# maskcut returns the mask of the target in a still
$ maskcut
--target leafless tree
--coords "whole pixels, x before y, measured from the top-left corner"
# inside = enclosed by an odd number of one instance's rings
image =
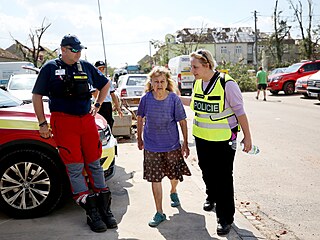
[[[44,17],[41,27],[34,30],[30,29],[29,38],[30,42],[31,40],[32,47],[29,47],[25,45],[18,40],[14,38],[13,38],[15,42],[16,46],[18,52],[21,53],[24,59],[33,63],[35,67],[41,66],[45,63],[48,58],[51,58],[55,56],[56,49],[52,51],[49,50],[41,46],[41,40],[45,32],[51,25],[51,23],[45,25],[45,19]]]
[[[303,9],[301,0],[298,0],[298,2],[296,5],[292,0],[288,0],[294,12],[295,19],[298,21],[299,27],[301,33],[303,50],[303,54],[304,54],[306,58],[311,59],[313,52],[314,47],[314,43],[312,41],[312,27],[313,9],[313,5],[312,0],[307,0],[308,4],[308,26],[306,29],[306,35],[305,33],[303,25]]]
[[[269,48],[271,55],[275,56],[275,57],[277,61],[277,66],[281,65],[283,53],[283,41],[289,34],[291,28],[292,27],[287,25],[287,20],[283,20],[279,18],[282,13],[282,11],[278,11],[278,0],[276,0],[273,14],[274,32],[272,35],[271,34]]]

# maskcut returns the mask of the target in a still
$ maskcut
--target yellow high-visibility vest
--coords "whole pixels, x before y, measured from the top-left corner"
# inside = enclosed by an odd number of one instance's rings
[[[200,79],[196,80],[194,86],[190,107],[195,113],[193,124],[193,135],[202,139],[210,141],[225,141],[230,139],[232,133],[230,127],[228,123],[228,117],[235,115],[231,108],[224,109],[225,93],[224,86],[222,86],[220,77],[219,76],[211,91],[206,95],[204,93],[202,89],[202,80]],[[230,81],[235,81],[227,74],[224,75],[225,82]]]

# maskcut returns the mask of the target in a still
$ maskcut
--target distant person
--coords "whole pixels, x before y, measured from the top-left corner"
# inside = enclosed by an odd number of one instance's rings
[[[191,176],[191,174],[184,160],[189,156],[188,137],[186,115],[184,108],[179,98],[174,92],[174,83],[171,78],[169,70],[164,67],[155,66],[149,74],[149,80],[146,86],[146,93],[141,99],[137,113],[137,137],[138,147],[140,150],[144,149],[144,161],[143,165],[144,171],[143,178],[152,183],[152,189],[156,207],[156,213],[153,218],[149,223],[149,227],[155,227],[165,220],[166,216],[163,211],[162,204],[162,186],[161,181],[166,176],[170,179],[171,185],[170,198],[172,207],[176,207],[180,205],[180,201],[177,192],[177,185],[179,180],[183,182],[183,175]],[[179,122],[183,137],[183,142],[181,146],[180,142],[177,122]]]
[[[195,112],[193,124],[193,134],[195,141],[199,165],[206,188],[207,197],[202,209],[206,211],[210,211],[215,208],[218,222],[217,231],[217,235],[224,235],[229,233],[234,219],[235,207],[234,198],[233,175],[233,166],[235,154],[235,150],[230,143],[236,141],[238,132],[241,126],[244,137],[242,141],[244,145],[244,151],[247,152],[252,148],[251,136],[248,121],[244,110],[241,92],[239,87],[232,77],[216,70],[217,65],[210,52],[204,48],[190,54],[191,67],[191,71],[195,77],[195,81],[191,98],[182,96],[180,98],[184,104],[189,105],[191,109]]]
[[[100,71],[87,61],[80,60],[81,52],[84,47],[76,36],[68,34],[63,37],[61,43],[61,55],[59,58],[49,61],[42,67],[40,71],[32,92],[34,97],[32,99],[35,112],[39,122],[39,132],[42,138],[47,138],[52,137],[50,126],[46,119],[42,98],[45,96],[49,96],[49,107],[51,114],[50,123],[55,141],[59,150],[59,154],[65,165],[70,182],[74,200],[79,205],[85,209],[87,216],[87,223],[93,232],[104,232],[109,228],[113,228],[117,227],[117,223],[110,209],[111,203],[111,193],[106,184],[103,170],[100,164],[102,146],[95,121],[95,116],[107,94],[110,86],[110,82]],[[97,89],[101,92],[93,105],[91,101],[91,88]],[[88,189],[86,177],[83,175],[84,169],[87,173],[88,177],[93,192]]]
[[[123,114],[121,110],[120,104],[117,97],[115,93],[115,90],[112,84],[110,84],[110,87],[106,97],[103,102],[98,112],[100,114],[106,119],[112,131],[112,128],[114,123],[112,101],[114,104],[115,108],[117,111],[120,118],[122,118]],[[98,68],[104,75],[105,73],[106,67],[104,62],[102,61],[97,61],[94,66]],[[98,96],[98,91],[97,91],[93,94],[95,98]]]
[[[258,101],[261,88],[263,91],[264,97],[263,101],[266,101],[266,97],[267,81],[267,75],[266,71],[263,70],[262,65],[261,67],[260,65],[259,70],[256,75],[257,83],[257,94],[256,98]]]

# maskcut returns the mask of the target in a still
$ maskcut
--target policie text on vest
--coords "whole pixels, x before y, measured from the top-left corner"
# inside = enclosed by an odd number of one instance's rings
[[[194,110],[203,112],[212,113],[219,113],[219,103],[210,103],[198,101],[195,100],[194,103]]]

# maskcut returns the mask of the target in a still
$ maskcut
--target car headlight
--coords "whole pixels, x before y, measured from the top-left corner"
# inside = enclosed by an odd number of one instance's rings
[[[108,144],[109,141],[111,137],[111,131],[109,126],[108,126],[104,129],[100,129],[98,130],[99,134],[100,140],[103,146]]]

